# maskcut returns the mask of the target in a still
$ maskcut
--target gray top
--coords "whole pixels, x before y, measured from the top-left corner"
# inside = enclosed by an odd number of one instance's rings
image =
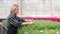
[[[8,19],[8,27],[18,26],[22,25],[20,24],[25,21],[23,18],[20,18],[13,14],[11,14],[9,15],[7,21]]]

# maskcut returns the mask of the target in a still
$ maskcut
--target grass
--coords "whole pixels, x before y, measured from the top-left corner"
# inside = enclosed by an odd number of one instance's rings
[[[17,32],[18,30],[17,34],[60,34],[60,23],[58,22],[49,21],[45,20],[36,20],[34,21],[35,23],[31,25],[19,26]],[[3,23],[6,27],[7,25],[7,23],[5,19],[3,22]]]

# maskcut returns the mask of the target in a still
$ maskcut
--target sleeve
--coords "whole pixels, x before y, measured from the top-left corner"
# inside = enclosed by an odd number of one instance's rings
[[[19,18],[18,16],[19,21],[25,22],[25,19],[23,18]]]
[[[17,20],[13,17],[9,18],[8,20],[11,22],[9,23],[15,26],[20,26],[22,23],[22,21],[19,21]]]

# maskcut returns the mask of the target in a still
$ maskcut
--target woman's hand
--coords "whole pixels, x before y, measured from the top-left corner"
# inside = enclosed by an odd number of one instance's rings
[[[26,22],[33,22],[33,20],[25,19]]]
[[[34,22],[29,22],[29,24],[34,24]]]
[[[33,24],[35,23],[32,21],[28,22],[23,22],[22,25],[26,25]]]

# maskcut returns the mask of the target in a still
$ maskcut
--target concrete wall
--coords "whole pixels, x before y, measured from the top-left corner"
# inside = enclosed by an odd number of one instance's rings
[[[20,6],[20,11],[19,16],[31,16],[35,17],[33,16],[37,17],[35,16],[44,17],[60,17],[60,0],[0,0],[0,18],[6,18],[10,13],[10,8],[12,4],[18,3]],[[21,3],[21,1],[22,1],[22,2]]]

